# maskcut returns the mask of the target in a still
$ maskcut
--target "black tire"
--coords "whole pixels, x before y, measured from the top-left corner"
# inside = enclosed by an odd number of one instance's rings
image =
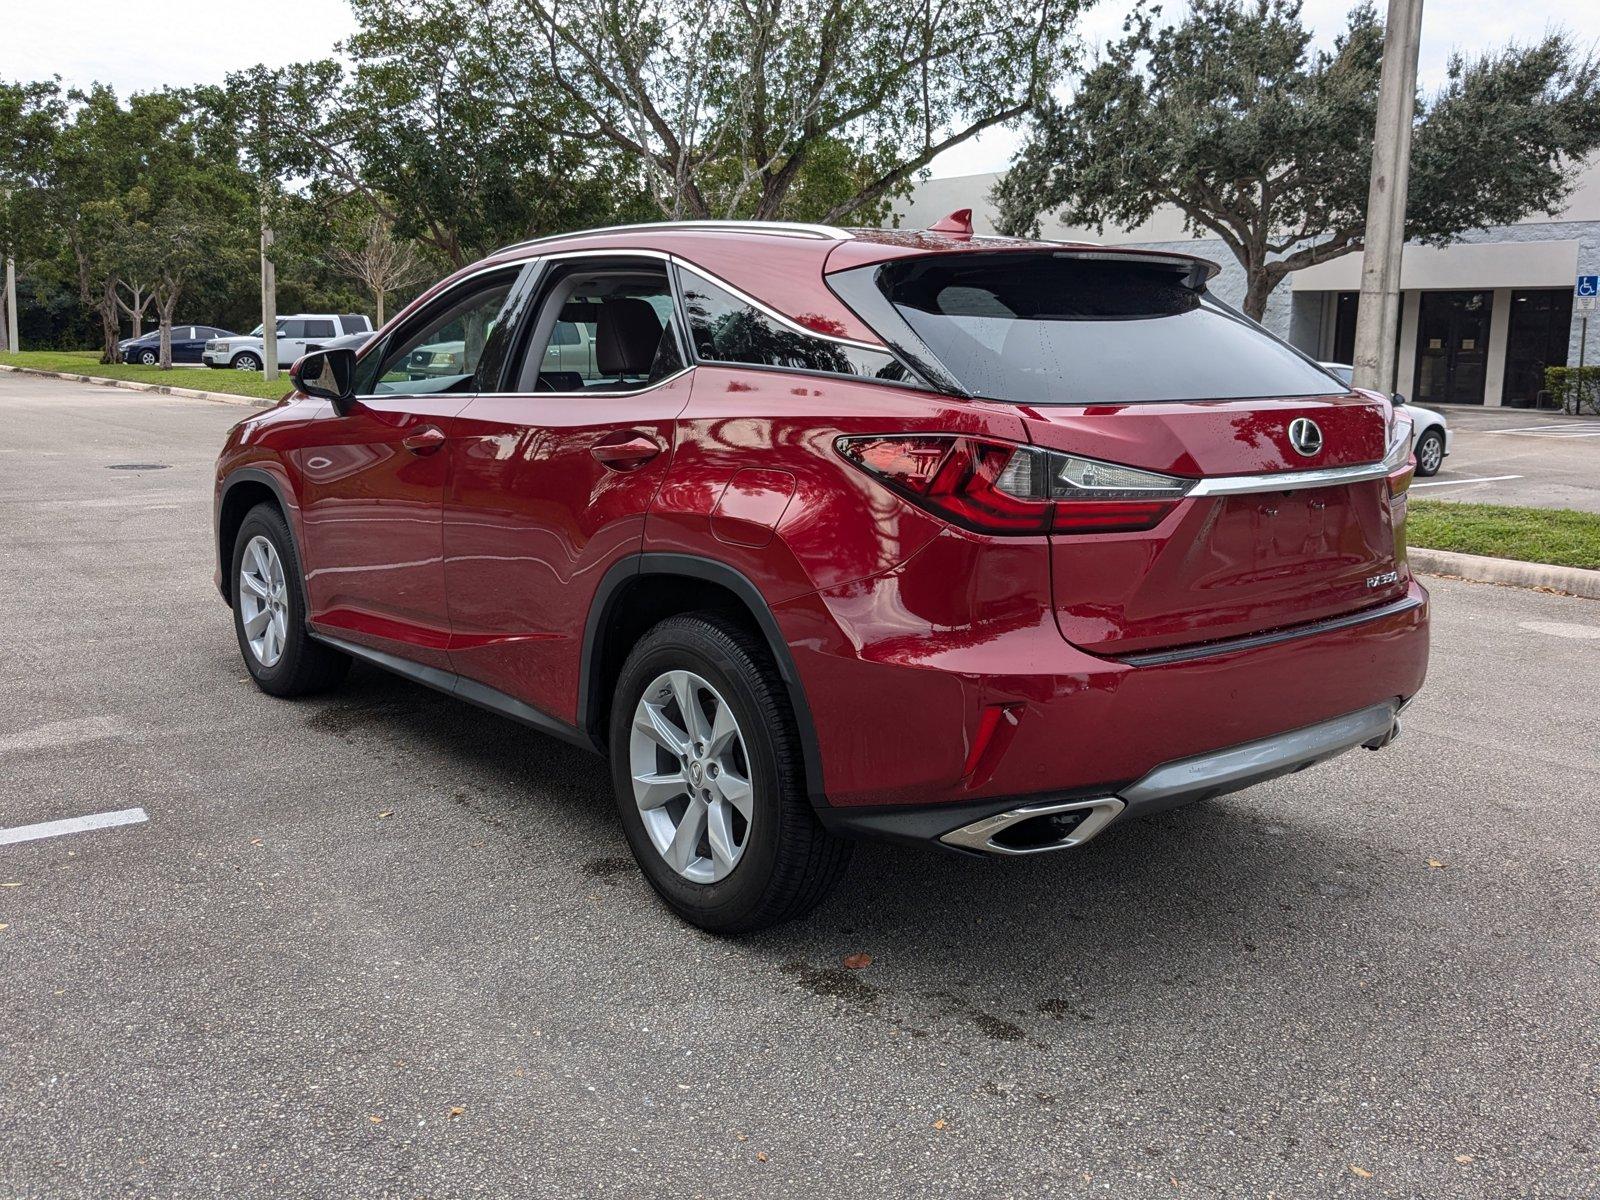
[[[1444,441],[1443,436],[1438,429],[1429,429],[1423,433],[1417,442],[1414,452],[1418,463],[1416,474],[1421,477],[1428,477],[1436,474],[1442,466],[1444,454]],[[1430,467],[1424,464],[1433,454],[1437,454]]]
[[[147,366],[156,364],[159,360],[159,355],[154,351],[146,349],[140,352],[139,357],[140,363]]]
[[[627,839],[641,870],[662,899],[687,922],[725,936],[748,933],[802,916],[821,901],[847,868],[852,844],[828,833],[817,820],[805,791],[801,749],[789,697],[764,643],[741,625],[717,613],[696,613],[667,619],[648,632],[634,648],[622,670],[612,702],[609,737],[616,800]],[[752,815],[741,858],[726,877],[715,883],[696,883],[675,871],[651,842],[633,795],[630,753],[632,719],[645,688],[667,670],[686,669],[698,674],[726,698],[743,734],[753,792]]]
[[[350,657],[310,637],[306,627],[306,604],[302,572],[290,532],[282,514],[274,505],[263,503],[252,508],[241,523],[230,559],[230,587],[236,635],[244,662],[257,686],[267,693],[283,698],[325,691],[341,683],[350,668]],[[239,582],[246,548],[257,535],[269,540],[283,565],[287,583],[287,631],[281,656],[270,666],[263,665],[250,646],[244,626]]]
[[[262,359],[254,354],[247,351],[234,357],[231,362],[231,366],[238,370],[259,371],[263,369]]]

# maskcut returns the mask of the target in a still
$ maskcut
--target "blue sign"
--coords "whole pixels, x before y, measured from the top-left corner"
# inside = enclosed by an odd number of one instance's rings
[[[1600,294],[1600,275],[1581,275],[1576,278],[1575,295],[1580,298],[1593,298]]]

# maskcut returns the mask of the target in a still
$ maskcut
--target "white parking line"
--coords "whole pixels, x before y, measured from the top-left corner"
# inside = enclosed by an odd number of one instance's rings
[[[1436,486],[1445,486],[1461,484],[1469,484],[1521,479],[1522,475],[1505,475],[1507,476],[1472,478],[1456,480],[1436,480],[1418,483],[1414,482],[1411,486],[1415,488],[1422,488]]]
[[[1510,426],[1505,429],[1493,429],[1473,430],[1485,434],[1549,434],[1550,430],[1559,429],[1590,429],[1589,423],[1582,421],[1567,421],[1551,426]]]
[[[141,823],[148,821],[147,813],[141,808],[126,809],[0,830],[0,846],[102,828]]]

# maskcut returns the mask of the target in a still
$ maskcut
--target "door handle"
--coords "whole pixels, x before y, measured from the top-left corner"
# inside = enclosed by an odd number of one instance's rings
[[[604,465],[615,470],[627,470],[641,466],[660,454],[663,448],[656,439],[640,431],[631,430],[621,435],[612,435],[594,445],[591,450],[592,457]]]
[[[446,436],[438,427],[426,426],[416,432],[403,438],[402,445],[417,455],[426,455],[438,450],[445,442]]]

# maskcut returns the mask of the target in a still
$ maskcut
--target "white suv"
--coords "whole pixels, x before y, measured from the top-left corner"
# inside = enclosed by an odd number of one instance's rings
[[[358,314],[297,314],[277,319],[277,355],[280,367],[288,367],[308,352],[323,348],[330,340],[358,333],[371,333],[372,325],[368,318]],[[259,324],[251,334],[212,339],[207,342],[201,360],[212,368],[259,371],[263,368],[264,358],[263,328]]]

